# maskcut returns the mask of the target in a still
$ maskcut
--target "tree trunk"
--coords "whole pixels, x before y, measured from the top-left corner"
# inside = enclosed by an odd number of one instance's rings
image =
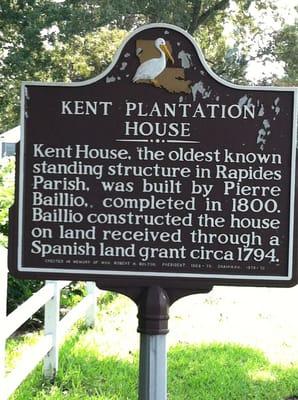
[[[227,8],[229,4],[229,0],[221,0],[217,2],[217,3],[210,7],[205,11],[203,13],[201,12],[202,2],[201,0],[194,0],[193,3],[193,10],[191,22],[188,28],[188,31],[192,36],[196,30],[197,30],[199,26],[207,22],[207,20],[215,15],[217,11],[223,10]]]

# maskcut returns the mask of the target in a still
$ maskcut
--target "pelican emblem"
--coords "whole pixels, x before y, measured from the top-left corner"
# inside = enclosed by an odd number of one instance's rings
[[[162,38],[157,38],[154,43],[156,47],[160,53],[160,58],[153,58],[146,61],[141,64],[138,68],[133,78],[133,82],[135,83],[140,80],[150,80],[155,86],[159,86],[156,78],[163,72],[166,67],[167,59],[168,57],[174,65],[174,60],[168,48],[164,39]]]

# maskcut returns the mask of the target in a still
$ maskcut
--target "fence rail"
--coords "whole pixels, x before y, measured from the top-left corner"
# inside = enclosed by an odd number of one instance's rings
[[[96,303],[99,292],[94,282],[86,282],[87,295],[60,320],[60,291],[71,282],[67,281],[46,281],[45,285],[37,292],[10,314],[6,316],[7,286],[7,253],[4,248],[0,248],[0,321],[1,325],[0,332],[0,400],[7,400],[9,397],[32,371],[40,361],[44,360],[44,375],[48,378],[54,378],[58,369],[59,353],[59,346],[67,333],[74,323],[83,317],[87,326],[93,327],[95,323],[96,311]],[[5,352],[6,340],[36,312],[44,305],[45,309],[44,336],[31,348],[24,352],[17,365],[12,371],[7,374],[5,372]]]

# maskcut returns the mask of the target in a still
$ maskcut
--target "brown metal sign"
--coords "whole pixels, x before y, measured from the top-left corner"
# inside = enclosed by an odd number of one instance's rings
[[[22,138],[20,143],[17,202],[11,220],[13,227],[10,240],[10,271],[20,277],[67,279],[102,279],[106,282],[135,282],[139,286],[148,281],[179,287],[183,281],[194,288],[204,283],[289,286],[296,282],[296,251],[294,247],[296,143],[295,100],[297,92],[290,88],[246,87],[233,85],[219,78],[209,69],[193,39],[178,27],[155,23],[139,29],[129,36],[118,52],[112,65],[100,77],[80,83],[59,84],[24,83],[22,98]]]

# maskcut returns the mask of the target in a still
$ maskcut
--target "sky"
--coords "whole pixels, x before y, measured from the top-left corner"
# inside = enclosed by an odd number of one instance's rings
[[[277,6],[281,16],[282,16],[286,19],[288,24],[293,24],[295,20],[296,17],[297,19],[297,13],[295,10],[295,6],[298,7],[298,0],[275,0]]]

